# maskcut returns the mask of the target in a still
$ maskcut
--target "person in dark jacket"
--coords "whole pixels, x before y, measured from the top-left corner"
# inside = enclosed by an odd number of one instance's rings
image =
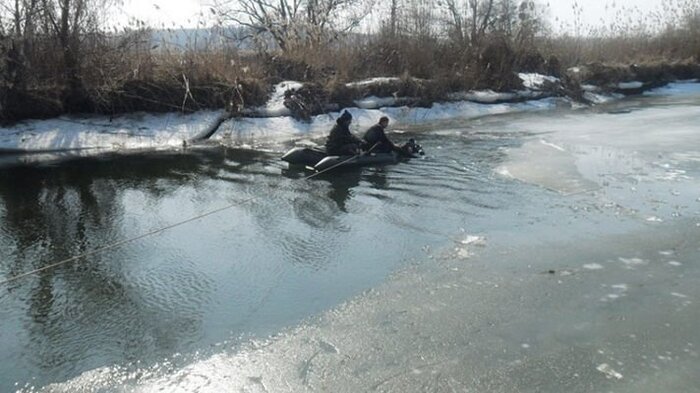
[[[336,125],[332,128],[325,144],[327,153],[330,155],[353,155],[358,154],[363,143],[362,141],[351,133],[349,129],[352,119],[352,115],[345,110],[336,121]]]
[[[368,148],[377,153],[386,153],[400,150],[400,148],[393,143],[385,134],[385,130],[389,123],[388,117],[384,116],[379,119],[379,122],[367,130],[363,138]]]

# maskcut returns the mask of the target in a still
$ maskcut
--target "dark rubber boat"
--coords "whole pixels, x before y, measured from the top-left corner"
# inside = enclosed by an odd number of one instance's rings
[[[319,148],[297,147],[291,149],[280,158],[287,162],[292,166],[305,167],[320,172],[336,167],[353,167],[371,165],[391,164],[399,162],[400,160],[415,157],[424,154],[421,146],[417,144],[413,140],[409,140],[409,142],[402,146],[401,150],[384,153],[363,153],[353,156],[330,156],[323,150]]]

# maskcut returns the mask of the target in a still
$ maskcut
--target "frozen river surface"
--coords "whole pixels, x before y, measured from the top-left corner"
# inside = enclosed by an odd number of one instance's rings
[[[272,142],[259,153],[226,148],[145,157],[131,156],[36,167],[0,169],[0,280],[233,203],[235,207],[126,246],[0,286],[0,391],[85,392],[285,392],[314,391],[353,392],[700,392],[700,90],[696,84],[677,84],[652,94],[585,109],[502,115],[412,127],[394,138],[417,137],[428,153],[424,159],[304,181],[276,159],[285,147]]]

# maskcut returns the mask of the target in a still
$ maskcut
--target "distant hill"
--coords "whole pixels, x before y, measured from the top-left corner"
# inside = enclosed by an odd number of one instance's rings
[[[254,49],[254,46],[250,38],[245,38],[249,35],[245,28],[237,27],[223,28],[190,28],[164,29],[153,30],[151,36],[152,46],[165,49],[176,50],[190,50],[194,49],[199,50],[220,48],[224,46],[234,45],[239,49]]]

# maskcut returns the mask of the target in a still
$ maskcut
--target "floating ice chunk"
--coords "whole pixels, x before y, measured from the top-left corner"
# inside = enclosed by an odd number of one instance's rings
[[[524,349],[529,349],[530,347],[530,345],[526,343],[524,343],[520,346]]]
[[[603,266],[597,263],[590,263],[592,264],[587,264],[583,265],[584,270],[585,269],[592,270],[599,270],[603,269]]]
[[[675,267],[682,266],[682,263],[674,260],[673,261],[669,261],[668,264]]]
[[[688,298],[688,296],[677,292],[672,292],[671,295],[675,297],[684,298]]]
[[[481,246],[485,246],[486,242],[485,238],[481,236],[467,235],[464,239],[460,241],[461,244],[468,245]]]
[[[603,363],[596,367],[597,370],[602,373],[606,375],[606,378],[610,379],[614,378],[618,380],[623,379],[623,375],[616,371],[609,365],[607,363]]]
[[[628,288],[627,284],[614,284],[616,285],[612,285],[611,288],[618,290],[623,292],[628,290]]]
[[[687,176],[687,171],[679,169],[674,169],[670,168],[668,164],[663,164],[661,165],[656,165],[664,169],[664,173],[656,176],[656,179],[661,180],[669,181],[688,180],[691,178]]]
[[[455,248],[456,255],[458,258],[465,259],[470,258],[473,254],[472,247],[477,246],[481,247],[485,246],[486,242],[485,237],[471,235],[467,235],[463,240],[457,241],[460,247]]]
[[[621,262],[627,266],[636,266],[643,265],[647,263],[645,260],[638,258],[624,258],[620,257],[619,260]]]
[[[674,251],[672,250],[666,250],[662,251],[659,251],[659,254],[665,256],[670,256],[674,254]]]
[[[540,140],[540,141],[543,145],[551,147],[562,152],[563,152],[567,151],[562,147],[550,142],[548,142],[544,140]]]
[[[501,166],[497,168],[496,167],[495,173],[496,173],[501,176],[509,178],[514,178],[514,177],[510,172],[506,166]]]
[[[468,248],[456,248],[457,256],[458,257],[462,259],[466,259],[470,258],[473,254]]]
[[[577,157],[571,152],[566,151],[559,146],[538,140],[525,143],[520,148],[507,150],[508,160],[496,171],[502,171],[506,169],[513,178],[545,188],[566,195],[571,195],[598,189],[599,185],[582,175],[577,164]]]
[[[647,218],[646,221],[650,222],[654,222],[659,223],[663,222],[663,219],[660,218],[655,216],[651,216]]]

